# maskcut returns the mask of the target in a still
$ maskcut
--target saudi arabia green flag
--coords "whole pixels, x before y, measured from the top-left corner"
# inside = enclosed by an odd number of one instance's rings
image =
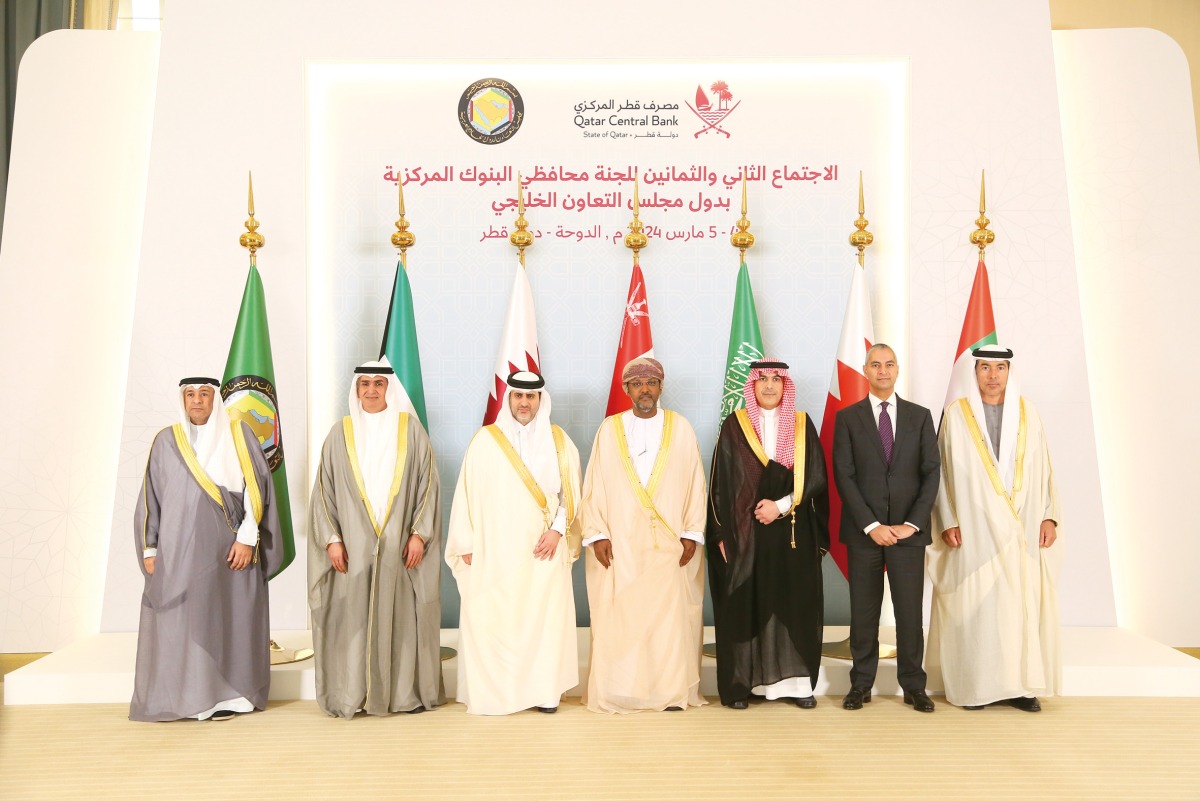
[[[740,266],[736,286],[727,357],[727,367],[724,380],[724,388],[719,423],[732,413],[745,406],[744,389],[751,363],[763,358],[763,346],[752,288],[746,264],[743,259]]]
[[[428,425],[411,287],[404,266],[398,262],[395,280],[379,357],[381,361],[385,356],[392,367],[405,395],[404,400],[411,411],[416,414],[424,428],[428,431]]]
[[[260,275],[255,265],[251,264],[224,373],[221,393],[230,419],[246,422],[261,444],[272,474],[283,542],[283,558],[278,570],[271,578],[283,571],[294,559],[295,549],[276,391],[264,291]]]

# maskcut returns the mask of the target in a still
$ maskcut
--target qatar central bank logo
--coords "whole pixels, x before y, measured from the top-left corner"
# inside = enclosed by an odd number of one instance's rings
[[[496,78],[485,78],[472,83],[463,92],[458,105],[458,120],[465,134],[478,143],[489,145],[499,144],[513,137],[521,127],[524,117],[523,99],[512,83]]]
[[[703,127],[694,133],[694,139],[713,131],[722,134],[728,139],[732,134],[721,125],[741,103],[741,101],[733,102],[734,96],[725,80],[717,80],[711,84],[709,88],[716,100],[714,104],[701,85],[696,86],[695,105],[685,103],[695,116],[703,123]]]

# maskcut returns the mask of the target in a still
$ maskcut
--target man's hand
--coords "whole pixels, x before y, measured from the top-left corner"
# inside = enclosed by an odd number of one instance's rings
[[[874,542],[883,547],[895,545],[897,541],[897,537],[892,528],[892,527],[881,524],[872,529],[868,534]]]
[[[683,553],[678,564],[681,566],[687,565],[693,557],[697,549],[697,545],[696,541],[689,539],[681,538],[681,543],[683,547]]]
[[[423,557],[424,551],[424,542],[421,537],[414,532],[410,534],[404,550],[405,565],[407,569],[412,569],[419,565]]]
[[[897,540],[907,539],[916,533],[916,529],[910,525],[906,524],[899,524],[901,525],[892,526],[891,529]]]
[[[143,561],[144,561],[144,566],[147,574],[152,575],[154,574],[156,557],[152,556],[150,557],[145,557]]]
[[[348,557],[346,549],[342,542],[331,542],[327,547],[327,554],[330,562],[335,571],[344,574],[347,572],[347,563]]]
[[[595,557],[600,564],[606,569],[610,567],[613,555],[611,541],[607,539],[602,539],[595,542],[590,546]]]
[[[772,523],[781,516],[778,509],[776,502],[766,499],[762,499],[756,505],[754,511],[755,518],[761,523],[765,525]]]
[[[472,554],[463,554],[461,557],[465,564],[471,567],[472,561]]]
[[[722,558],[728,564],[728,559],[726,553],[724,542],[718,542],[718,548]]]
[[[553,529],[549,529],[542,534],[532,554],[539,560],[548,560],[554,557],[558,543],[562,537],[561,533]]]
[[[1039,541],[1041,547],[1047,548],[1053,545],[1057,538],[1056,522],[1047,519],[1042,521],[1040,528]]]
[[[228,554],[227,559],[230,568],[237,571],[245,570],[250,563],[253,556],[254,549],[250,546],[235,541],[232,546]]]
[[[942,532],[942,539],[949,547],[954,548],[960,547],[962,543],[960,527],[952,527]]]

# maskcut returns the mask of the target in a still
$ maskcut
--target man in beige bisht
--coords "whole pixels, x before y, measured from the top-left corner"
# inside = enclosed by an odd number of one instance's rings
[[[941,486],[933,514],[933,531],[940,533],[929,548],[928,562],[934,585],[927,663],[932,673],[941,672],[948,702],[972,710],[999,701],[1029,712],[1041,711],[1037,695],[1056,695],[1062,688],[1057,583],[1062,547],[1054,547],[1061,518],[1045,434],[1037,412],[1010,375],[1012,351],[991,344],[974,350],[976,382],[967,396],[951,403],[946,409],[939,435],[942,464]]]
[[[429,440],[416,415],[402,409],[404,392],[386,360],[357,367],[349,398],[349,415],[333,426],[324,443],[310,505],[309,594],[315,652],[317,704],[330,716],[350,718],[359,710],[375,715],[429,710],[444,702],[440,657],[440,496],[438,476]]]
[[[658,407],[664,376],[662,365],[651,357],[631,360],[621,374],[624,388],[634,404],[632,410],[606,418],[597,432],[585,480],[582,510],[588,595],[591,615],[591,657],[584,701],[595,712],[626,713],[647,710],[677,710],[706,703],[699,692],[704,564],[702,544],[707,501],[703,470],[693,429],[683,416]]]
[[[551,425],[551,400],[542,375],[524,371],[511,373],[495,424],[482,428],[470,442],[456,486],[445,557],[457,581],[462,602],[459,640],[457,698],[471,714],[504,715],[532,708],[548,713],[556,712],[562,694],[578,684],[578,656],[571,566],[580,553],[576,510],[580,496],[579,452],[560,427]]]

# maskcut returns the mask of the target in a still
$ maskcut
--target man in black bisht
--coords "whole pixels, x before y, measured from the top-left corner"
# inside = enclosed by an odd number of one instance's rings
[[[816,429],[805,413],[795,411],[795,389],[784,362],[765,360],[752,363],[745,387],[746,408],[728,416],[723,423],[713,458],[706,543],[716,627],[718,689],[723,705],[745,710],[750,695],[790,700],[806,710],[816,706],[814,694],[820,664],[823,617],[821,559],[829,547],[827,481],[824,458]]]

